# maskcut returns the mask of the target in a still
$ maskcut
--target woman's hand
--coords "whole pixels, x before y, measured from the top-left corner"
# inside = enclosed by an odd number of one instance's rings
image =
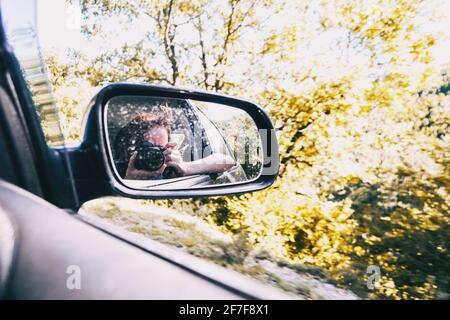
[[[167,168],[173,168],[176,172],[176,176],[184,176],[189,174],[188,170],[189,166],[188,163],[187,163],[183,161],[180,153],[177,147],[177,143],[173,142],[175,143],[169,143],[166,145],[166,149],[164,153],[165,155],[166,160]]]
[[[161,175],[164,170],[166,169],[167,165],[166,163],[161,166],[161,168],[155,171],[149,171],[137,169],[136,170],[135,163],[137,155],[137,152],[134,152],[130,158],[126,172],[125,179],[140,180],[149,180]]]
[[[173,142],[172,143],[168,143],[165,147],[166,149],[164,152],[165,158],[165,162],[167,163],[171,162],[175,162],[177,163],[182,162],[182,158],[180,153],[177,147],[177,143]]]

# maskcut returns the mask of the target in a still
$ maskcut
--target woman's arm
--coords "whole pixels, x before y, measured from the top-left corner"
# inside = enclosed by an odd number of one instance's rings
[[[202,159],[194,161],[188,163],[188,170],[187,174],[189,175],[207,173],[219,173],[227,171],[231,168],[236,164],[234,160],[229,156],[222,154],[213,154]]]
[[[233,167],[236,163],[232,157],[222,154],[213,154],[202,159],[190,162],[179,162],[171,161],[167,163],[167,167],[173,167],[180,173],[185,176],[187,175],[191,175],[207,173],[219,173],[224,172]]]

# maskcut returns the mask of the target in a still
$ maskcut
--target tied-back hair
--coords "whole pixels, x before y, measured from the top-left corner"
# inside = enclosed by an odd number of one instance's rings
[[[130,122],[120,129],[115,138],[114,145],[114,157],[119,174],[124,178],[129,160],[131,156],[136,149],[138,145],[144,142],[146,133],[153,128],[157,127],[161,127],[165,128],[170,136],[171,132],[171,116],[169,112],[162,112],[158,114],[147,112],[142,112],[135,116]]]

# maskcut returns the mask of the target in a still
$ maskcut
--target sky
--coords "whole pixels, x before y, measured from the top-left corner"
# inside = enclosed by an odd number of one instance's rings
[[[41,44],[43,48],[54,48],[56,49],[68,47],[84,47],[89,44],[80,32],[80,27],[73,23],[74,15],[73,9],[63,0],[37,0],[37,13],[38,31]],[[78,6],[73,6],[77,8],[79,12]]]
[[[75,48],[80,50],[89,57],[93,57],[99,53],[99,49],[108,50],[117,48],[126,43],[135,43],[142,39],[145,33],[145,28],[140,26],[139,23],[143,24],[146,21],[133,22],[133,32],[121,28],[117,30],[118,23],[114,23],[113,19],[107,24],[105,23],[101,26],[112,35],[105,41],[90,41],[81,32],[81,12],[78,4],[74,0],[74,4],[70,4],[65,0],[37,0],[37,25],[38,33],[41,45],[44,52],[50,51],[52,54],[56,54],[61,58],[65,57],[65,49],[70,48]]]
[[[132,25],[132,31],[122,28],[117,28],[118,24],[113,20],[106,22],[102,24],[112,36],[105,39],[94,41],[89,41],[80,33],[81,19],[81,12],[75,0],[72,5],[63,0],[37,0],[38,7],[37,11],[38,25],[38,32],[40,41],[45,54],[49,51],[64,59],[66,48],[75,48],[80,50],[89,57],[92,57],[99,53],[99,50],[108,50],[117,48],[125,43],[132,44],[142,39],[148,26],[148,21],[134,21]],[[436,63],[441,64],[450,63],[450,0],[429,0],[431,3],[436,2],[443,19],[439,22],[427,21],[423,21],[422,31],[438,30],[444,33],[444,37],[433,50],[433,53],[436,58]],[[336,44],[336,39],[343,36],[338,30],[325,33],[311,43],[306,53],[302,51],[301,60],[316,59],[321,55],[324,63],[329,60],[329,56]],[[282,20],[289,19],[295,19],[295,17],[287,16]],[[277,21],[269,22],[276,27]],[[332,68],[324,68],[330,71]],[[359,57],[352,57],[353,60]]]

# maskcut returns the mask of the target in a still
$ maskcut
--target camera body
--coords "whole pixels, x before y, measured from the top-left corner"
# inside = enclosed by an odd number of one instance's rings
[[[135,164],[136,169],[150,171],[155,171],[159,169],[164,165],[165,161],[165,157],[164,152],[166,148],[159,146],[147,141],[140,143],[136,148],[137,154]]]

